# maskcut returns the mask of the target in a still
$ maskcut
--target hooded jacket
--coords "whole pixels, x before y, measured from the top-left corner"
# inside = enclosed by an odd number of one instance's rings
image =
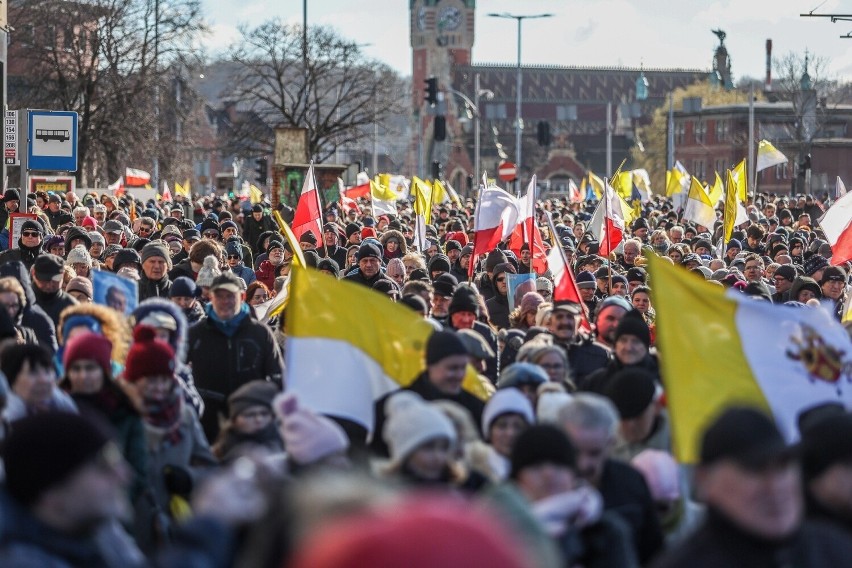
[[[20,261],[0,264],[0,276],[12,276],[20,282],[25,292],[26,303],[22,311],[21,324],[34,330],[41,344],[50,350],[51,354],[55,353],[58,348],[55,325],[53,321],[41,307],[37,305],[32,283],[29,272]]]
[[[139,304],[132,314],[134,321],[141,321],[153,312],[165,312],[175,320],[177,329],[170,336],[170,345],[174,351],[176,360],[175,373],[184,393],[184,399],[196,412],[199,417],[204,414],[204,402],[195,385],[192,368],[187,365],[187,341],[189,324],[181,308],[171,301],[163,298],[149,298]]]
[[[382,245],[383,260],[385,265],[391,258],[402,258],[408,251],[408,246],[404,236],[400,231],[394,230],[388,230],[381,236],[380,241]],[[387,241],[392,238],[396,238],[399,243],[397,250],[394,253],[390,253],[387,249]]]

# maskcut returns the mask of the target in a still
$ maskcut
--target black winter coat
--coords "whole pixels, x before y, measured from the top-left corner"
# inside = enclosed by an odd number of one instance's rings
[[[227,397],[244,384],[252,380],[270,380],[279,384],[282,380],[283,362],[280,350],[269,327],[246,316],[232,337],[226,337],[208,317],[189,327],[188,340],[189,347],[187,361],[191,365],[196,386],[204,401],[206,409],[201,421],[208,439],[216,441],[219,425],[219,414],[227,416]]]
[[[820,568],[849,566],[852,555],[852,539],[837,527],[819,522],[805,521],[799,531],[791,537],[780,542],[771,542],[747,535],[716,511],[710,508],[703,526],[679,546],[661,558],[654,564],[654,568],[788,568]]]
[[[653,500],[642,474],[628,464],[609,459],[605,463],[599,489],[604,501],[604,509],[617,514],[631,527],[635,546],[641,563],[646,564],[662,550],[664,540],[662,531]]]
[[[149,280],[142,272],[138,285],[139,302],[152,297],[159,297],[168,299],[172,281],[167,275],[158,281]]]
[[[23,309],[23,314],[20,324],[34,330],[42,346],[47,347],[53,354],[59,349],[56,335],[55,324],[47,314],[36,302],[36,298],[29,272],[20,261],[0,264],[0,276],[12,276],[20,282],[24,290],[26,298],[26,304]]]
[[[486,301],[486,306],[488,311],[490,323],[501,329],[509,328],[510,326],[509,316],[510,312],[509,308],[508,299],[505,295],[496,294],[491,298]]]

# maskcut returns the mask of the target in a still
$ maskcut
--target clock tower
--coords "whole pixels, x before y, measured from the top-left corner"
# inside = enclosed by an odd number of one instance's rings
[[[410,0],[410,17],[411,43],[413,52],[412,75],[412,109],[415,120],[415,136],[420,140],[419,159],[414,164],[420,175],[426,175],[431,161],[447,162],[453,152],[451,147],[457,106],[456,99],[445,90],[451,85],[453,67],[457,65],[470,65],[474,36],[475,0]],[[437,77],[439,93],[444,92],[444,100],[433,108],[425,103],[425,80],[430,77]],[[435,141],[433,132],[434,116],[439,111],[447,116],[447,141]]]

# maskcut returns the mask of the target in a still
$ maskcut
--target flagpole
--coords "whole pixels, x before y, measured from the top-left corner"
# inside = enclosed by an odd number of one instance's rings
[[[474,216],[474,251],[476,248],[476,222],[481,203],[481,197],[487,183],[487,173],[483,170],[483,183],[480,184],[475,207]],[[469,263],[468,274],[468,283],[471,284],[473,280],[473,274],[475,270],[475,264],[477,260],[472,253]]]
[[[575,280],[572,267],[568,262],[564,250],[558,241],[556,241],[556,233],[555,226],[552,220],[551,212],[546,212],[545,216],[547,220],[549,230],[555,243],[555,247],[558,249],[564,265],[569,273],[569,277]],[[581,297],[580,302],[583,316],[587,324],[591,329],[588,307]]]
[[[603,192],[604,206],[603,235],[609,243],[609,236],[607,228],[607,221],[610,217],[609,206],[609,190],[608,192],[609,183],[608,179],[604,177],[604,185]],[[609,244],[607,244],[607,257],[608,277],[607,295],[610,295],[612,290],[612,264],[610,258]]]

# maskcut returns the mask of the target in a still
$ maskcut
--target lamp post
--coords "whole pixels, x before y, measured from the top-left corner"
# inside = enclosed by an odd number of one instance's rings
[[[516,182],[516,192],[519,196],[520,190],[521,147],[522,119],[521,115],[522,95],[521,49],[522,47],[521,38],[522,22],[526,19],[536,19],[552,17],[554,15],[549,13],[529,15],[519,15],[507,13],[491,13],[487,16],[496,18],[515,19],[517,22],[517,63],[516,108],[516,119],[515,123],[516,137],[516,147],[515,152],[516,168],[519,173]]]
[[[480,146],[481,130],[481,115],[479,107],[479,101],[481,96],[485,96],[486,100],[491,100],[494,95],[493,91],[486,89],[481,89],[480,84],[480,74],[476,73],[474,79],[474,96],[473,100],[460,91],[450,88],[446,88],[446,90],[458,96],[463,100],[468,111],[473,115],[474,125],[474,142],[475,164],[474,163],[475,175],[474,180],[476,184],[479,179],[481,167]]]

